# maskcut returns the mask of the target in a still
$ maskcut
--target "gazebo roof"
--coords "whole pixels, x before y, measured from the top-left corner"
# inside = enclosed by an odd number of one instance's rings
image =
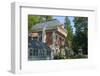
[[[54,29],[58,29],[56,28],[62,24],[58,21],[59,20],[54,19],[46,22],[39,23],[33,26],[31,30],[34,31],[42,31],[44,26],[46,29],[47,30]]]

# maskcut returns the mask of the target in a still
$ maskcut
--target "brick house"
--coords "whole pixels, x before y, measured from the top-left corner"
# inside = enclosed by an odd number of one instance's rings
[[[64,55],[64,51],[60,51],[60,47],[64,45],[65,45],[65,37],[67,37],[67,34],[65,28],[64,30],[64,25],[61,24],[58,20],[54,19],[46,22],[39,23],[33,26],[31,30],[33,30],[27,35],[29,35],[29,39],[33,38],[34,39],[36,40],[44,43],[48,46],[53,50],[53,55],[55,55],[59,53],[60,52],[62,52]]]

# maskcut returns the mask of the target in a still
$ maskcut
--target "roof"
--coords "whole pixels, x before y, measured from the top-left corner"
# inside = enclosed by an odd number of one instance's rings
[[[59,20],[54,19],[46,22],[39,23],[33,26],[31,30],[34,31],[42,31],[44,26],[46,29],[47,30],[54,29],[58,29],[56,28],[62,24],[58,21]]]
[[[32,30],[32,32],[44,31],[43,30],[44,26],[45,28],[45,30],[56,30],[62,34],[66,37],[67,35],[66,30],[65,30],[63,26],[62,28],[62,24],[56,19],[52,19],[54,20],[47,21],[40,23],[37,24],[33,26],[31,30]]]

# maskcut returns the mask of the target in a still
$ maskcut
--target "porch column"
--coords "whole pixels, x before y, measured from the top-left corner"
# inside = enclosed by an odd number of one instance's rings
[[[45,23],[42,31],[42,42],[46,43],[46,25]]]
[[[53,48],[52,46],[53,52],[53,57],[56,53],[56,49],[55,45],[56,39],[56,33],[55,32],[57,31],[53,31],[52,35],[53,45],[52,43]]]
[[[55,31],[53,31],[52,36],[53,42],[53,46],[55,46],[56,36]]]

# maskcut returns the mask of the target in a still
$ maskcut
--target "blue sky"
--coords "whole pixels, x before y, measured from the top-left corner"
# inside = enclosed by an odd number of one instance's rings
[[[64,24],[65,16],[55,16],[52,18],[59,20],[61,24]]]
[[[54,16],[53,19],[55,19],[59,20],[61,24],[64,24],[65,16]],[[74,24],[73,19],[74,21],[74,16],[68,16],[69,19],[71,23],[71,25],[73,29],[73,34],[75,31]]]

